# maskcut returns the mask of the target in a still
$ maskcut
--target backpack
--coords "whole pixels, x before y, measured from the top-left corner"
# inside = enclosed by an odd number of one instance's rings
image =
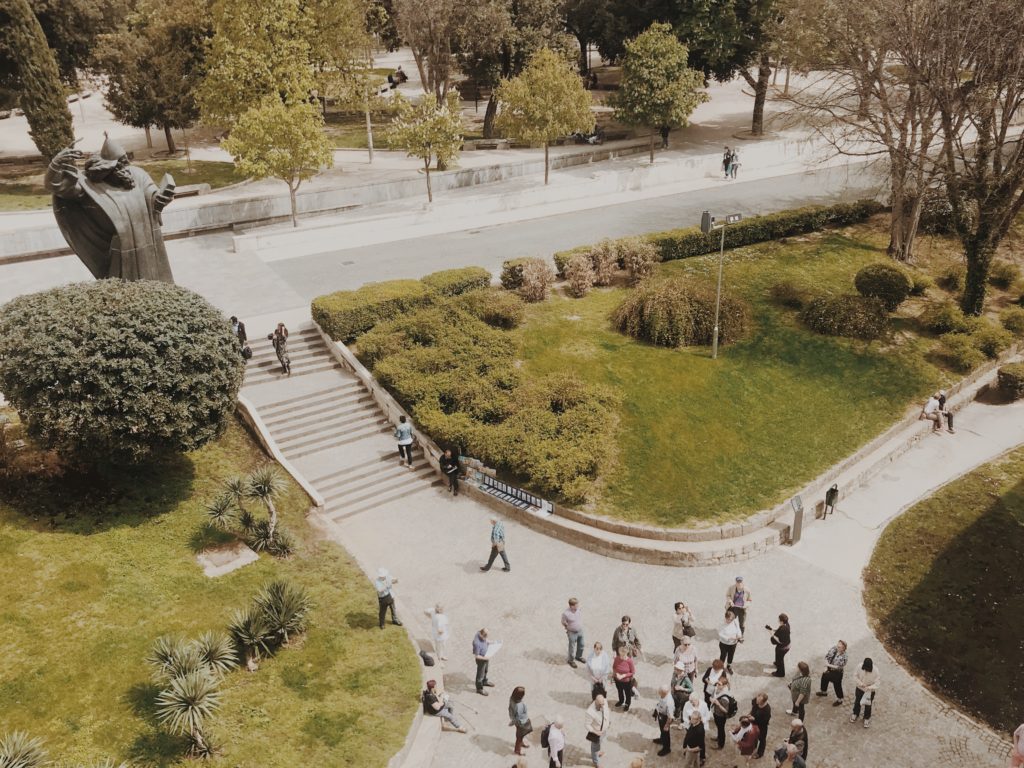
[[[547,749],[550,747],[549,741],[549,735],[551,727],[551,724],[548,724],[542,729],[540,737],[540,744],[542,748]]]
[[[241,356],[246,360],[251,359],[253,355],[252,349],[248,345],[244,345],[241,350]]]
[[[728,694],[724,694],[720,699],[722,698],[726,699],[727,711],[726,715],[727,719],[734,717],[738,711],[738,704],[735,698]]]

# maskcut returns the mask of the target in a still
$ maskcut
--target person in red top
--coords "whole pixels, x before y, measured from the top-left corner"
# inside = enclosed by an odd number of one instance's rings
[[[737,744],[740,754],[746,757],[748,766],[755,757],[757,745],[760,735],[760,731],[757,725],[750,716],[745,715],[740,718],[739,724],[733,729],[732,738]]]
[[[626,645],[619,645],[617,656],[612,663],[612,671],[618,695],[618,701],[615,707],[623,707],[623,711],[629,711],[632,699],[633,685],[633,680],[635,673],[635,665],[632,658],[628,657],[628,650]]]

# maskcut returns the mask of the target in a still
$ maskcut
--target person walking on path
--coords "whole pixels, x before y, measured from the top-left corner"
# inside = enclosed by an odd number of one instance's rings
[[[873,660],[867,656],[855,674],[855,696],[852,714],[849,721],[856,722],[860,715],[862,701],[864,705],[864,713],[863,728],[869,728],[874,700],[880,680],[879,674],[874,668]]]
[[[739,157],[738,149],[732,149],[729,172],[731,179],[735,180],[737,177],[738,170],[741,164]]]
[[[683,638],[682,643],[676,650],[674,656],[675,663],[682,662],[685,666],[686,673],[690,677],[691,681],[695,681],[698,671],[698,656],[692,638],[688,636]]]
[[[564,726],[564,721],[562,715],[556,715],[548,729],[548,748],[549,768],[562,768],[564,756],[565,743]]]
[[[480,567],[480,570],[485,572],[490,570],[496,558],[500,555],[503,562],[503,571],[507,572],[511,570],[508,558],[506,552],[506,541],[504,525],[496,517],[491,517],[489,520],[491,527],[490,539],[491,547],[489,558],[486,564]]]
[[[659,730],[659,736],[652,741],[656,744],[660,744],[661,748],[658,752],[658,756],[667,756],[671,751],[671,738],[670,727],[675,718],[675,703],[670,690],[668,686],[661,686],[658,691],[659,697],[654,709],[653,715],[657,722]]]
[[[626,645],[620,645],[612,664],[612,671],[618,697],[615,707],[623,707],[623,711],[628,712],[632,701],[635,670],[634,660],[629,657]]]
[[[425,714],[438,717],[447,722],[458,732],[465,734],[466,730],[461,724],[455,715],[447,695],[440,692],[437,688],[436,680],[428,680],[422,698],[423,710]]]
[[[724,749],[726,734],[726,723],[730,716],[734,701],[730,693],[730,685],[727,674],[722,674],[715,683],[715,691],[712,698],[711,709],[716,726],[716,743],[713,747],[719,750]]]
[[[440,468],[447,478],[449,485],[449,490],[454,496],[458,496],[458,479],[461,469],[458,459],[450,448],[445,450],[439,461]]]
[[[669,135],[671,129],[669,125],[665,124],[660,127],[661,145],[661,149],[669,149]]]
[[[770,672],[773,676],[781,678],[785,677],[785,657],[791,646],[791,630],[787,613],[780,613],[778,619],[779,625],[772,633],[770,640],[775,650],[775,659],[773,668],[766,668],[764,672]],[[770,624],[765,628],[771,630]]]
[[[587,709],[585,716],[586,738],[590,744],[591,757],[595,768],[601,768],[603,761],[602,739],[607,732],[610,725],[610,710],[604,696],[598,696]]]
[[[933,421],[933,434],[941,434],[941,418],[939,398],[939,394],[935,393],[925,403],[919,416],[919,420],[922,419]]]
[[[486,687],[495,687],[488,679],[489,665],[489,660],[487,655],[490,644],[488,637],[488,632],[486,628],[481,628],[473,638],[472,649],[476,665],[476,675],[475,680],[476,692],[481,695],[487,696]]]
[[[947,395],[945,390],[939,390],[938,394],[939,408],[940,414],[944,415],[947,421],[947,431],[951,434],[955,434],[955,431],[953,427],[953,420],[954,416],[953,412],[946,407],[947,401]]]
[[[690,677],[686,672],[686,668],[684,662],[676,662],[673,667],[673,672],[669,686],[672,697],[675,703],[674,714],[677,721],[681,719],[682,710],[693,691],[693,683]]]
[[[768,734],[768,729],[772,713],[767,694],[761,691],[751,700],[751,709],[749,715],[758,728],[758,736],[756,746],[756,758],[762,758],[766,749]]]
[[[640,653],[641,645],[637,632],[631,625],[631,617],[627,615],[623,615],[619,626],[613,631],[612,649],[614,653],[618,653],[620,647],[625,646],[627,654],[630,658],[634,658]]]
[[[682,768],[699,768],[705,761],[705,749],[706,733],[705,722],[698,711],[694,711],[690,714],[683,743],[684,757]]]
[[[807,730],[802,720],[798,719],[794,719],[791,723],[791,730],[787,739],[786,743],[795,745],[802,758],[806,760],[808,755],[809,745],[809,738]]]
[[[731,169],[731,163],[732,153],[729,147],[725,145],[722,161],[722,166],[725,180],[729,178]]]
[[[731,738],[737,745],[740,755],[746,757],[746,763],[749,765],[754,758],[760,736],[759,729],[751,716],[747,715],[743,715],[740,719],[739,724],[733,728]]]
[[[1012,746],[1008,768],[1021,768],[1024,764],[1024,722],[1012,733]]]
[[[672,639],[673,641],[673,651],[677,650],[685,637],[692,637],[696,634],[693,628],[693,616],[687,605],[683,602],[676,602],[674,606],[675,610],[673,621]]]
[[[391,613],[392,624],[398,626],[402,626],[396,615],[394,598],[392,588],[399,580],[392,578],[386,568],[381,567],[378,570],[374,585],[377,592],[379,612],[379,626],[382,631],[384,627],[386,614],[389,608]]]
[[[732,674],[732,665],[737,644],[743,641],[743,633],[739,622],[731,610],[726,610],[723,623],[718,630],[720,658],[725,664],[728,673]]]
[[[737,576],[733,585],[730,586],[726,593],[726,602],[725,609],[732,611],[739,623],[741,632],[745,632],[745,627],[746,613],[752,600],[751,592],[745,587],[743,577]]]
[[[407,420],[406,416],[402,415],[395,430],[394,435],[397,441],[400,463],[407,460],[407,465],[411,467],[413,463],[412,454],[412,448],[414,440],[412,426]]]
[[[447,642],[449,638],[449,620],[441,603],[437,603],[433,609],[425,612],[431,618],[432,638],[435,651],[441,661],[447,661]]]
[[[592,652],[588,656],[586,664],[592,685],[591,692],[592,700],[599,695],[607,696],[607,690],[605,684],[612,672],[612,665],[611,660],[600,642],[595,642]]]
[[[827,668],[820,678],[820,690],[815,694],[822,697],[826,696],[829,683],[833,685],[837,699],[832,706],[841,706],[844,702],[843,681],[844,669],[848,661],[847,650],[847,644],[840,639],[827,653],[825,657]]]
[[[523,748],[528,748],[530,745],[526,738],[533,729],[528,713],[527,706],[525,702],[525,690],[524,686],[518,686],[513,691],[510,697],[508,707],[509,725],[515,727],[515,739],[514,754],[522,755]]]
[[[781,746],[774,754],[775,762],[775,768],[807,768],[806,763],[799,753],[795,745],[791,744]]]
[[[719,678],[726,674],[725,665],[721,659],[714,659],[712,663],[706,670],[702,678],[704,686],[704,700],[709,709],[711,708]]]
[[[701,731],[699,757],[701,765],[706,761],[706,748],[705,737],[711,718],[711,713],[707,704],[703,701],[697,693],[693,693],[683,710],[681,722],[683,727],[689,730],[694,722],[693,717],[696,714],[699,718],[702,727]]]
[[[282,374],[291,375],[291,364],[287,346],[288,332],[283,323],[279,323],[276,329],[266,338],[271,341],[276,355],[282,368]]]
[[[577,598],[573,597],[568,600],[568,608],[562,613],[561,623],[566,633],[568,642],[568,658],[567,662],[571,667],[576,668],[578,662],[583,662],[584,636],[581,612]]]
[[[798,665],[798,673],[788,684],[792,700],[792,708],[785,711],[788,715],[796,715],[800,720],[805,720],[805,708],[811,692],[812,684],[809,665],[802,660]]]

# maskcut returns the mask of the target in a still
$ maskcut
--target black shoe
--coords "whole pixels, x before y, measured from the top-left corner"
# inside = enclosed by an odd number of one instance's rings
[[[480,566],[480,570],[483,572],[485,572],[489,571],[489,567],[487,566]]]
[[[727,667],[727,672],[730,676],[731,675],[733,674],[733,670],[730,664]]]
[[[784,678],[785,677],[785,673],[781,673],[775,672],[776,673],[772,673],[772,676],[780,678]]]
[[[585,663],[585,661],[584,659],[580,657],[576,657],[575,660],[576,661],[580,663]]]
[[[483,685],[486,687],[495,687],[495,684],[489,681],[484,680]]]
[[[502,571],[506,572],[510,572],[512,568],[508,567],[504,567],[503,566]]]
[[[619,701],[614,704],[614,707],[619,708],[623,706],[623,702]]]
[[[824,697],[827,696],[827,693],[823,691],[817,691],[815,695],[820,697]]]
[[[630,705],[625,705],[623,708],[623,712],[628,712],[630,708]]]
[[[834,702],[833,701],[833,706],[836,707],[842,706],[844,704],[844,700],[843,699],[839,699]]]
[[[488,696],[489,695],[487,691],[481,688],[482,689],[477,689],[477,693],[480,695],[484,696]]]
[[[396,626],[403,626],[402,622],[398,620],[393,620],[391,623]]]
[[[659,751],[658,750],[657,755],[660,757],[670,754],[671,750],[669,749],[663,749]]]
[[[384,629],[384,625],[382,623],[379,628],[382,630]]]

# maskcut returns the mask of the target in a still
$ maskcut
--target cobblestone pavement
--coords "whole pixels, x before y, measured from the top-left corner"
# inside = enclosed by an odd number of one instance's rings
[[[851,646],[846,706],[832,707],[833,698],[812,697],[806,718],[811,740],[809,765],[815,768],[970,766],[974,768],[1004,767],[1009,745],[1003,736],[973,723],[929,693],[888,655],[870,631],[862,604],[859,578],[849,576],[849,568],[830,568],[801,550],[808,547],[844,549],[844,528],[837,524],[831,537],[821,532],[834,521],[810,527],[816,536],[791,549],[781,548],[743,564],[693,569],[651,566],[604,558],[506,521],[512,572],[478,570],[488,551],[489,510],[465,498],[454,499],[440,489],[414,504],[395,503],[345,521],[337,529],[341,541],[368,569],[386,565],[400,580],[399,600],[407,621],[426,621],[422,612],[438,600],[446,604],[453,630],[445,676],[446,686],[470,726],[469,734],[443,733],[432,764],[437,768],[508,768],[512,763],[512,733],[506,713],[508,695],[516,684],[525,686],[529,713],[536,729],[556,715],[563,714],[568,726],[567,766],[590,765],[583,720],[590,689],[583,670],[566,665],[566,639],[558,620],[569,596],[580,598],[588,648],[597,639],[610,648],[611,634],[623,612],[631,615],[647,653],[638,665],[641,696],[627,715],[613,709],[606,768],[625,768],[633,757],[646,754],[648,766],[679,764],[679,752],[665,759],[654,756],[656,730],[651,714],[658,686],[670,680],[672,602],[685,599],[697,613],[697,646],[702,664],[717,654],[716,624],[722,616],[725,589],[741,574],[753,594],[745,641],[737,651],[733,691],[744,708],[758,691],[767,691],[773,711],[768,745],[779,744],[788,730],[786,684],[762,671],[773,657],[765,624],[774,623],[779,612],[788,612],[793,628],[793,647],[787,658],[787,672],[803,659],[820,675],[825,651],[840,637]],[[867,655],[874,659],[882,680],[870,731],[850,722],[853,671]],[[487,698],[475,694],[470,643],[474,631],[484,626],[505,645],[490,666],[494,687]],[[962,412],[960,431],[981,440],[992,424],[1013,422],[1019,438],[1024,408],[1014,406],[998,414],[974,403]],[[902,461],[918,462],[931,451],[950,451],[956,437],[945,435],[894,462],[891,473],[900,473]],[[723,753],[708,751],[708,767],[722,768],[742,763],[730,742]],[[545,765],[536,733],[527,764]],[[1002,452],[993,437],[990,457]],[[895,502],[888,516],[896,514],[905,502]],[[401,630],[388,625],[381,639]],[[769,756],[757,764],[771,765]]]

